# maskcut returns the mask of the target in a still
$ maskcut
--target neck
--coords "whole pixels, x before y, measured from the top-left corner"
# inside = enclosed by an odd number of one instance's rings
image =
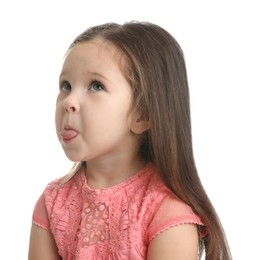
[[[139,155],[131,158],[127,157],[126,159],[122,153],[119,157],[115,158],[106,159],[95,161],[91,161],[87,162],[86,175],[88,181],[88,185],[93,189],[98,189],[111,187],[118,184],[122,182],[137,172],[144,167],[145,163]]]

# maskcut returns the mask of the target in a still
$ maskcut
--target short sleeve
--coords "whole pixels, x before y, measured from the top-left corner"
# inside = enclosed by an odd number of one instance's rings
[[[191,223],[199,225],[203,225],[201,220],[192,210],[189,206],[175,197],[171,196],[167,196],[163,201],[161,205],[155,214],[148,228],[147,233],[147,242],[149,243],[151,240],[164,231],[172,227],[182,224]]]
[[[32,222],[38,226],[47,230],[48,231],[50,231],[50,228],[48,216],[46,207],[45,202],[44,194],[42,194],[39,198],[36,203],[33,211]]]

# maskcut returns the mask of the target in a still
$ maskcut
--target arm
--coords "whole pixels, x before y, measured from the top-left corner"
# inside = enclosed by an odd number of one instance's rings
[[[37,226],[38,225],[32,224],[30,238],[29,249],[28,260],[60,260],[61,258],[58,253],[58,252],[55,241],[51,233],[44,229]]]
[[[180,224],[182,225],[175,226],[163,232],[154,238],[150,243],[148,247],[148,251],[147,260],[158,260],[162,259],[167,260],[198,260],[198,251],[199,241],[197,228],[195,224]]]

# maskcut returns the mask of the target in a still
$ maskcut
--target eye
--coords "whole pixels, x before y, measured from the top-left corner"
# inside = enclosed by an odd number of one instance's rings
[[[92,92],[97,92],[105,90],[104,89],[104,88],[103,84],[97,81],[93,81],[90,85],[89,90],[94,91]]]
[[[71,86],[69,82],[68,81],[64,81],[60,83],[60,91],[65,92],[70,92],[71,90]]]

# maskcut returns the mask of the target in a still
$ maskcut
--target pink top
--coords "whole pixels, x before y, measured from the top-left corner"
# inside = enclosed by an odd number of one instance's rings
[[[202,226],[200,218],[194,214],[190,207],[181,201],[168,190],[161,180],[154,167],[148,165],[127,180],[113,187],[104,189],[91,189],[88,185],[84,170],[80,170],[71,180],[61,186],[60,184],[63,178],[58,179],[48,184],[35,206],[33,214],[33,223],[47,230],[52,233],[56,241],[59,253],[63,260],[85,260],[100,259],[104,260],[119,259],[146,259],[147,250],[149,242],[159,234],[168,229],[174,226],[185,223],[194,223]]]

